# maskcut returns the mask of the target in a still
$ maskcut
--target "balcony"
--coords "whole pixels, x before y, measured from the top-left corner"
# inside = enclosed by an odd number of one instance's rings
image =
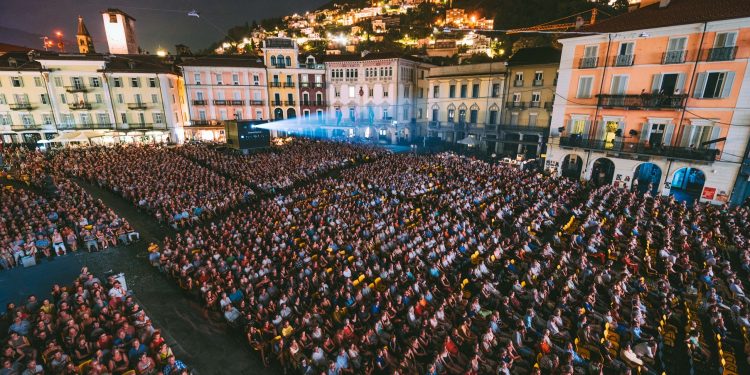
[[[531,101],[533,102],[529,102],[529,108],[540,108],[542,107],[542,103],[538,101]]]
[[[598,57],[584,57],[580,59],[579,66],[580,69],[585,69],[596,68],[598,65]]]
[[[279,88],[282,87],[282,83],[280,82],[270,82],[269,85],[269,87],[275,88]]]
[[[68,105],[70,110],[91,110],[93,106],[89,103],[88,103],[81,101],[82,102],[75,103],[71,103]]]
[[[500,124],[496,126],[497,131],[512,132],[529,132],[544,133],[549,131],[549,127],[541,125],[530,125],[508,124]]]
[[[213,104],[215,105],[224,106],[222,105],[227,105],[228,101],[226,100],[213,100]]]
[[[79,85],[65,86],[65,90],[69,93],[77,93],[86,92],[88,91],[87,87],[81,84],[77,84]]]
[[[231,100],[230,103],[233,106],[240,106],[244,105],[244,101],[242,100]]]
[[[662,64],[680,64],[685,62],[686,58],[687,51],[683,50],[679,50],[677,51],[668,51],[663,54]]]
[[[287,106],[293,106],[295,105],[295,101],[291,100],[293,101],[284,101],[284,105]]]
[[[223,127],[223,125],[221,122],[213,120],[191,120],[191,125],[188,126],[203,127]]]
[[[192,101],[193,105],[206,105],[207,103],[207,101],[205,100],[194,100]]]
[[[26,102],[22,103],[17,103],[9,104],[10,109],[13,110],[30,110],[33,108],[31,104]]]
[[[283,102],[282,101],[278,101],[274,100],[273,102],[272,100],[270,104],[273,106],[279,106],[283,105]]]
[[[129,103],[127,104],[127,108],[130,110],[143,110],[147,109],[147,105],[144,103],[140,102],[137,102],[133,103]]]
[[[296,87],[294,82],[285,82],[283,85],[284,88],[292,88]]]
[[[11,125],[11,130],[16,131],[32,131],[41,130],[44,126],[40,124],[23,124],[21,125]]]
[[[326,86],[327,85],[323,82],[315,82],[313,85],[314,88],[325,88]]]
[[[522,80],[514,80],[514,87],[523,87],[524,83],[524,81]]]
[[[634,55],[632,54],[622,54],[614,57],[613,60],[612,65],[616,67],[625,67],[632,66],[634,63]]]
[[[524,109],[526,108],[526,104],[527,103],[518,101],[520,102],[511,101],[506,103],[506,108],[513,109]]]
[[[544,105],[544,109],[548,111],[552,111],[553,110],[554,102],[545,102]]]
[[[324,101],[303,101],[299,103],[302,106],[315,107],[319,107],[326,106],[326,102]]]
[[[620,95],[598,94],[598,106],[606,108],[641,109],[664,109],[671,110],[683,108],[687,98],[687,94],[675,95],[644,94],[640,95]]]
[[[262,100],[253,100],[249,101],[249,104],[252,105],[263,105],[264,103],[264,101]]]
[[[77,123],[75,124],[60,124],[56,127],[60,130],[82,130],[103,129],[112,129],[113,125],[110,123]]]
[[[130,123],[128,124],[124,124],[128,126],[127,127],[126,129],[133,130],[153,129],[158,128],[164,125],[164,124],[141,123]]]
[[[706,52],[706,61],[731,61],[735,59],[737,48],[736,46],[732,47],[709,48]]]
[[[545,85],[544,84],[544,80],[542,79],[538,79],[540,80],[534,80],[533,82],[533,86],[537,87]]]
[[[611,152],[616,152],[634,154],[659,156],[678,159],[704,161],[708,162],[715,161],[719,153],[719,150],[709,149],[701,149],[685,147],[667,146],[654,146],[647,143],[627,142],[618,141],[612,142],[607,142],[603,140],[589,139],[576,136],[572,137],[560,137],[560,147],[570,147]]]

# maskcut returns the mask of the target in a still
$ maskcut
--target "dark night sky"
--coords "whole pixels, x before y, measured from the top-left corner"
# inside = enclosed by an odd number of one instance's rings
[[[146,50],[154,52],[159,45],[173,51],[175,44],[183,43],[195,50],[202,49],[221,38],[229,27],[270,17],[276,17],[314,9],[325,3],[326,0],[57,0],[0,0],[0,42],[36,47],[42,46],[37,36],[43,35],[52,36],[55,30],[61,30],[65,35],[66,40],[74,40],[77,26],[77,16],[82,15],[93,38],[97,52],[106,52],[106,40],[100,12],[107,8],[118,8],[128,13],[136,19],[136,34],[139,45]],[[187,12],[194,9],[200,13],[200,18],[188,17]]]

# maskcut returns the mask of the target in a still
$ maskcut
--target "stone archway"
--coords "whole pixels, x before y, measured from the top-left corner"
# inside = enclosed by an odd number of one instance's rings
[[[575,154],[569,154],[565,156],[561,165],[561,173],[563,177],[565,177],[576,180],[580,180],[581,173],[583,164],[583,161],[581,157]]]
[[[597,186],[601,186],[610,184],[613,182],[615,171],[615,165],[613,161],[607,158],[598,158],[593,164],[592,168],[591,181]]]
[[[643,194],[649,191],[655,196],[658,194],[662,175],[662,169],[654,163],[648,162],[640,164],[636,167],[633,179],[633,189],[637,191],[639,194]]]
[[[701,170],[696,168],[685,167],[677,170],[673,175],[670,188],[670,196],[674,196],[677,201],[684,202],[691,204],[700,199],[705,182],[706,176]]]

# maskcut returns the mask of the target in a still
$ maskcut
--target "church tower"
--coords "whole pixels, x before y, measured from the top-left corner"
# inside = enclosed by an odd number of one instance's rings
[[[92,39],[83,20],[82,16],[78,16],[78,27],[76,36],[79,52],[83,54],[95,53],[95,50]]]

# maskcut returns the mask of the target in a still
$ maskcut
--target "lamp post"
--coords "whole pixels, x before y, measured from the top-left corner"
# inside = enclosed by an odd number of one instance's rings
[[[56,34],[57,40],[57,44],[59,51],[60,52],[64,52],[64,48],[63,35],[60,31],[56,31],[55,36]]]

